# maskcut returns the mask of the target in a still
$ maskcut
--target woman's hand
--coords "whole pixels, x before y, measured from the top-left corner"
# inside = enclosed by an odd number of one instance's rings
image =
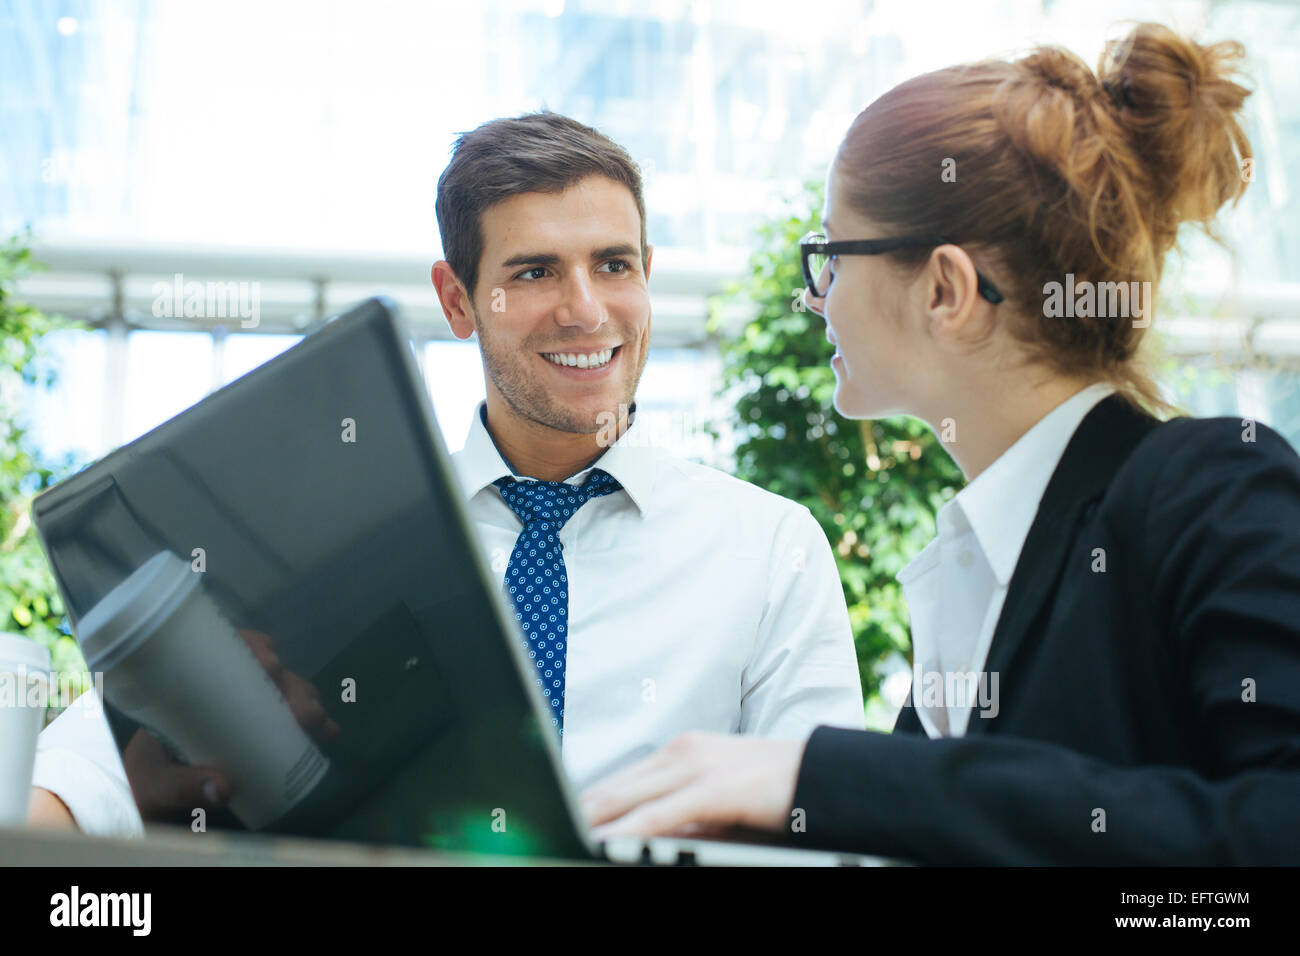
[[[778,740],[700,732],[683,733],[650,757],[587,789],[581,796],[582,807],[598,840],[619,836],[686,835],[699,836],[739,826],[781,833],[789,826],[796,782],[806,741]]]

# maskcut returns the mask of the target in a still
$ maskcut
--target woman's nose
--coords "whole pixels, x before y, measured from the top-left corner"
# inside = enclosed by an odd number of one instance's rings
[[[802,301],[805,308],[819,315],[823,315],[822,308],[824,301],[824,296],[813,296],[806,287],[802,293]]]

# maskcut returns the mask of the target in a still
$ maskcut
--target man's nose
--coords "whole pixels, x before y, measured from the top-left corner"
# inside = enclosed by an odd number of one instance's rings
[[[577,327],[587,332],[593,332],[606,322],[608,317],[606,310],[591,282],[590,277],[584,272],[573,273],[563,285],[563,298],[556,312],[556,321],[559,325]]]

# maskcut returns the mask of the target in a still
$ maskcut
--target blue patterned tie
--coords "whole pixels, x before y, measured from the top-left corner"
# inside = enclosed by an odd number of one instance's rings
[[[552,723],[563,735],[568,598],[568,581],[558,532],[586,501],[621,489],[619,482],[602,469],[593,469],[581,486],[553,481],[519,481],[505,476],[495,482],[503,498],[524,524],[510,557],[505,582],[516,608],[516,613],[527,639],[525,648],[537,669],[537,679],[551,705]]]

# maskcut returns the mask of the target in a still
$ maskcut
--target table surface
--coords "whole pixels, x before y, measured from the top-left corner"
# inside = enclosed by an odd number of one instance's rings
[[[188,827],[150,824],[143,839],[91,837],[78,831],[28,828],[0,828],[0,865],[73,867],[104,866],[412,866],[601,865],[593,862],[462,853],[285,837],[219,832],[193,833]]]

